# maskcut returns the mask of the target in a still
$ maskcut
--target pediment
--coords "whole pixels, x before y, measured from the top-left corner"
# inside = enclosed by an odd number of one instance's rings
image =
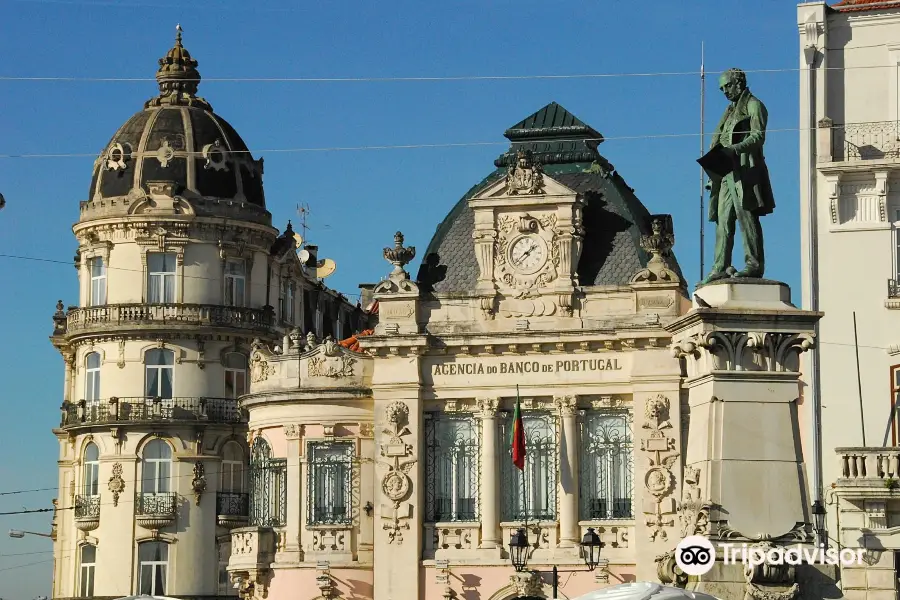
[[[575,197],[577,192],[559,182],[546,174],[541,173],[542,183],[538,194],[529,193],[525,190],[521,190],[514,194],[510,194],[508,177],[499,179],[472,197],[472,201],[483,200],[495,200],[508,198],[512,200],[522,200],[529,199],[535,202],[541,202],[541,198],[555,198],[568,196]]]

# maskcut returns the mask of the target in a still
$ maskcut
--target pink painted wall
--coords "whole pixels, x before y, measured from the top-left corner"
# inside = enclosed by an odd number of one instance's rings
[[[321,592],[316,583],[317,571],[313,568],[275,569],[270,585],[267,600],[312,600],[321,596]],[[371,600],[373,596],[373,575],[371,569],[342,569],[336,568],[329,571],[336,588],[338,597],[342,600]]]

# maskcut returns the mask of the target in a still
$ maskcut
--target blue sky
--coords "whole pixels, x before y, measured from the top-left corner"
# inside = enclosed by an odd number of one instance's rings
[[[798,109],[798,48],[795,3],[781,0],[716,0],[620,2],[507,0],[279,3],[271,0],[178,3],[84,0],[1,0],[0,77],[140,78],[130,82],[0,81],[0,154],[91,154],[83,157],[0,158],[0,189],[8,203],[0,215],[0,253],[62,262],[0,258],[5,293],[0,294],[0,396],[5,416],[0,446],[0,492],[55,486],[57,443],[50,430],[58,423],[63,377],[63,362],[48,341],[55,302],[76,303],[76,274],[71,262],[76,245],[70,230],[88,190],[93,160],[119,126],[155,93],[156,62],[172,45],[176,22],[184,27],[184,41],[205,78],[315,78],[507,76],[693,72],[699,69],[701,40],[706,43],[708,131],[727,104],[716,88],[716,73],[730,67],[781,72],[749,73],[750,87],[768,106],[770,133],[766,147],[777,203],[776,213],[764,218],[769,277],[790,283],[799,302]],[[611,139],[599,146],[651,211],[674,214],[677,257],[692,283],[699,279],[698,221],[699,81],[695,74],[636,77],[404,82],[202,82],[200,92],[266,162],[265,186],[269,209],[278,227],[295,218],[298,202],[312,207],[308,239],[339,266],[327,284],[352,295],[360,282],[376,282],[391,269],[380,254],[398,228],[423,253],[437,225],[461,195],[493,169],[492,160],[508,147],[502,131],[553,100]],[[4,536],[9,527],[49,532],[48,515],[0,516],[0,598],[15,599],[50,593],[50,540],[32,537],[16,541]],[[54,491],[0,496],[0,512],[50,506]],[[274,150],[479,142],[495,144],[444,148],[279,152]]]

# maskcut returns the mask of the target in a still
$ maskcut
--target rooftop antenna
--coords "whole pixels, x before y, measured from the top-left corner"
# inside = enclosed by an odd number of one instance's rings
[[[298,214],[300,218],[300,224],[302,231],[302,237],[304,240],[307,239],[307,230],[312,228],[308,226],[307,220],[311,212],[308,204],[302,203],[303,204],[298,204],[296,209]]]
[[[704,231],[705,225],[705,182],[706,175],[704,170],[701,166],[700,171],[700,203],[699,226],[700,252],[700,279],[702,280],[705,275],[704,255],[705,245],[705,235]],[[705,139],[704,135],[705,121],[705,42],[701,41],[700,91],[700,156],[705,155]]]

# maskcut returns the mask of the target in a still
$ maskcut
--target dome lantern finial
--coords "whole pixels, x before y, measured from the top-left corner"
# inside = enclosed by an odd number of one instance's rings
[[[175,44],[159,62],[159,67],[156,76],[160,92],[159,96],[149,101],[147,106],[176,105],[182,105],[197,106],[211,110],[211,108],[205,100],[197,96],[198,87],[201,77],[197,69],[198,63],[183,46],[182,39],[183,27],[177,23]]]

